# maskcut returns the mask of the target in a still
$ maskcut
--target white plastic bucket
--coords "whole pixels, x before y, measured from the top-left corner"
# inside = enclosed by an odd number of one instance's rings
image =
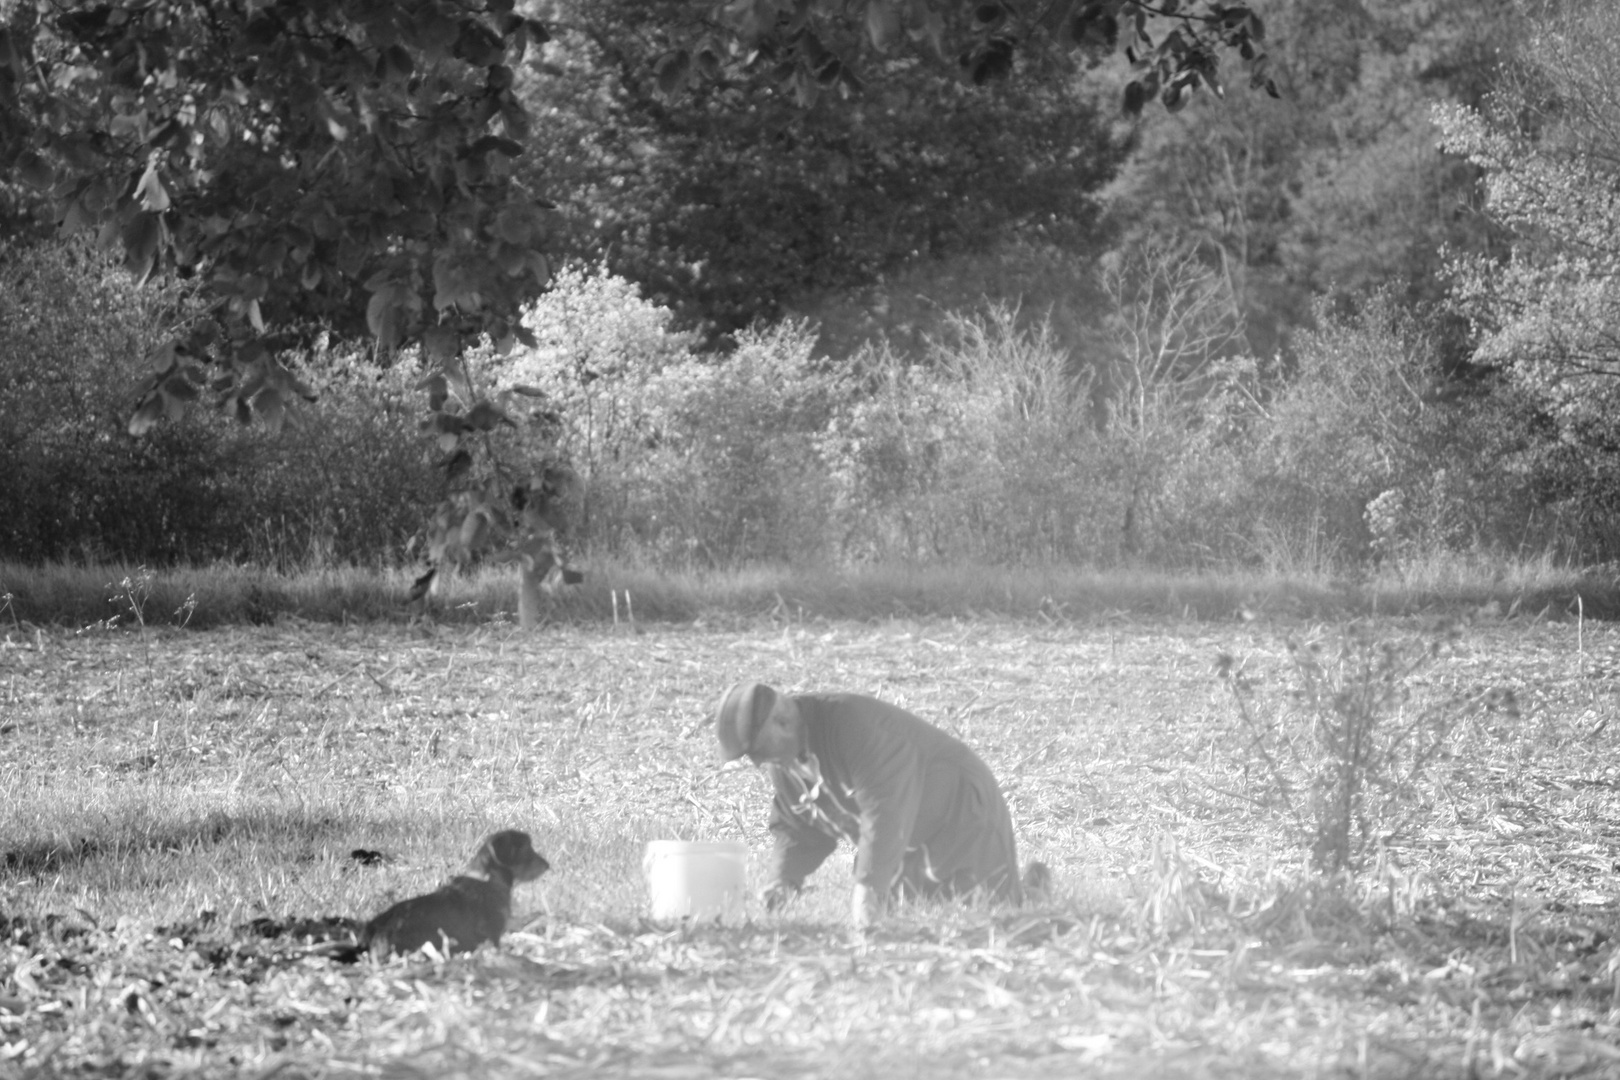
[[[688,917],[700,920],[742,916],[746,891],[746,844],[730,841],[696,842],[661,840],[647,843],[643,865],[651,900],[651,918],[656,921],[675,920]]]

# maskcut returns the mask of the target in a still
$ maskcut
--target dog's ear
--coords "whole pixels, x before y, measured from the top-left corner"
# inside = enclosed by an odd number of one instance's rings
[[[485,845],[494,863],[511,868],[522,867],[534,858],[535,854],[530,836],[525,832],[513,830],[506,830],[494,834],[487,839]]]

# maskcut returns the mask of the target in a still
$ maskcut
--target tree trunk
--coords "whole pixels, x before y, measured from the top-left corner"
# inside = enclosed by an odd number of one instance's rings
[[[540,585],[545,573],[536,568],[519,563],[518,567],[520,575],[518,605],[520,627],[525,630],[531,630],[535,628],[539,620],[542,599]]]

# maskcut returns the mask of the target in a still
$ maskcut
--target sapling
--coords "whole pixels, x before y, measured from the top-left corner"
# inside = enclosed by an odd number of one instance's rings
[[[1415,786],[1445,747],[1457,721],[1475,710],[1513,709],[1512,695],[1492,689],[1463,691],[1414,705],[1410,679],[1442,657],[1459,634],[1455,627],[1445,628],[1418,642],[1375,637],[1368,625],[1353,622],[1330,641],[1317,636],[1287,645],[1298,685],[1291,695],[1299,708],[1264,714],[1254,704],[1253,684],[1241,662],[1223,653],[1216,666],[1236,702],[1242,736],[1245,773],[1256,772],[1308,840],[1314,868],[1328,873],[1359,870],[1386,837],[1408,821]]]

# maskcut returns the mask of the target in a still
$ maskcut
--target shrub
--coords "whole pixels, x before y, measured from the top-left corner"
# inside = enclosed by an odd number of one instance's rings
[[[1415,812],[1418,782],[1446,747],[1453,727],[1462,717],[1483,710],[1514,710],[1513,697],[1491,688],[1470,688],[1415,706],[1411,703],[1410,680],[1442,655],[1455,633],[1442,632],[1423,641],[1399,641],[1375,637],[1364,624],[1352,624],[1327,641],[1318,638],[1289,643],[1297,684],[1294,709],[1264,710],[1254,702],[1253,688],[1241,665],[1228,655],[1220,657],[1217,668],[1233,694],[1239,721],[1238,739],[1231,745],[1245,774],[1260,785],[1261,803],[1279,800],[1310,850],[1313,867],[1328,873],[1360,870],[1388,836],[1410,824]]]
[[[323,396],[316,405],[292,412],[285,432],[240,426],[203,407],[136,438],[126,430],[131,390],[148,350],[197,311],[188,290],[176,284],[140,287],[83,240],[0,250],[0,397],[0,500],[9,510],[0,520],[0,555],[32,562],[69,558],[155,564],[243,559],[285,567],[320,562],[373,562],[389,559],[421,523],[435,488],[417,431],[408,370],[384,370],[366,362],[361,354],[326,348],[300,365]]]
[[[1431,403],[1439,380],[1434,351],[1413,319],[1401,312],[1387,295],[1373,297],[1358,311],[1345,316],[1319,303],[1316,329],[1301,335],[1295,369],[1272,394],[1249,431],[1244,466],[1248,480],[1246,501],[1256,526],[1307,536],[1317,531],[1329,537],[1343,555],[1358,562],[1375,553],[1366,508],[1382,496],[1381,513],[1398,505],[1390,490],[1409,492],[1397,502],[1407,514],[1396,527],[1380,518],[1383,535],[1418,527],[1410,511],[1442,514],[1429,531],[1445,533],[1444,515],[1452,507],[1427,503],[1419,495],[1443,454],[1444,417]]]
[[[926,366],[906,362],[883,344],[858,351],[852,362],[868,389],[839,409],[817,441],[817,453],[828,470],[833,531],[839,558],[844,562],[893,559],[924,562],[949,552],[957,530],[949,506],[951,470],[959,459],[976,456],[964,413],[965,395]]]
[[[0,247],[0,436],[0,532],[0,553],[29,561],[72,557],[172,561],[191,556],[207,546],[210,512],[228,457],[212,431],[168,426],[146,441],[133,439],[124,428],[139,363],[162,335],[190,316],[193,306],[187,291],[177,286],[141,290],[85,241]]]
[[[375,363],[361,349],[321,343],[314,354],[292,364],[319,396],[314,403],[289,412],[287,427],[278,433],[256,425],[234,433],[245,449],[233,478],[237,551],[254,564],[284,569],[329,565],[393,565],[401,559],[411,538],[423,528],[443,488],[442,471],[436,468],[434,446],[421,434],[422,396],[415,388],[418,375],[408,357],[386,368]]]
[[[674,329],[671,311],[642,298],[635,286],[602,270],[572,267],[559,274],[551,291],[532,306],[525,321],[538,340],[535,348],[481,359],[499,389],[524,384],[543,392],[557,419],[555,450],[580,480],[573,539],[586,553],[639,558],[672,565],[732,566],[755,561],[820,561],[827,556],[826,488],[812,443],[834,412],[840,397],[839,381],[814,354],[814,335],[807,326],[791,323],[740,333],[735,350],[724,356],[694,356],[694,336]]]
[[[982,315],[952,319],[950,339],[932,342],[927,363],[907,364],[884,348],[867,348],[855,358],[862,390],[835,417],[818,443],[833,485],[833,503],[842,556],[846,557],[1020,563],[1063,561],[1105,563],[1118,542],[1108,536],[1111,521],[1118,521],[1090,417],[1087,379],[1075,375],[1067,351],[1057,346],[1046,323],[1021,328],[1013,309],[998,305]]]
[[[487,373],[497,391],[526,386],[542,393],[540,409],[555,422],[524,434],[524,454],[535,459],[553,456],[578,479],[569,511],[571,541],[586,553],[611,554],[636,547],[648,515],[641,492],[649,454],[656,443],[652,383],[666,366],[687,361],[696,338],[673,328],[673,313],[643,298],[635,285],[604,270],[574,265],[557,272],[550,290],[525,311],[525,325],[536,337],[536,346],[500,357],[485,349],[475,364]]]
[[[1215,281],[1185,260],[1145,255],[1141,266],[1113,269],[1112,351],[1077,361],[1046,324],[1004,306],[950,319],[918,363],[877,344],[838,366],[818,355],[810,326],[791,323],[743,333],[729,355],[698,355],[668,310],[644,300],[633,285],[599,270],[569,267],[526,317],[538,345],[499,357],[487,344],[468,358],[475,395],[523,387],[506,405],[530,402],[539,421],[480,435],[503,443],[503,464],[460,479],[511,484],[518,475],[568,476],[565,545],[589,554],[674,567],[891,561],[1014,564],[1213,566],[1258,562],[1271,569],[1320,573],[1370,561],[1419,570],[1433,554],[1493,550],[1613,558],[1617,459],[1592,440],[1559,440],[1535,401],[1504,383],[1472,395],[1449,394],[1423,326],[1383,296],[1346,315],[1324,307],[1289,369],[1226,356],[1235,332]],[[201,408],[136,440],[126,433],[127,388],[152,344],[194,313],[188,293],[176,284],[139,289],[83,242],[6,249],[0,271],[0,463],[0,555],[30,561],[83,557],[154,565],[236,559],[279,568],[397,562],[446,492],[442,456],[418,431],[417,365],[409,355],[386,367],[337,342],[287,360],[321,395],[279,431],[237,425]]]
[[[651,444],[634,479],[645,510],[636,539],[656,556],[715,566],[732,566],[755,561],[811,563],[827,561],[831,554],[830,489],[816,454],[817,439],[845,398],[842,380],[814,355],[815,334],[806,324],[786,323],[739,333],[735,350],[720,360],[693,358],[665,368],[649,383]]]

